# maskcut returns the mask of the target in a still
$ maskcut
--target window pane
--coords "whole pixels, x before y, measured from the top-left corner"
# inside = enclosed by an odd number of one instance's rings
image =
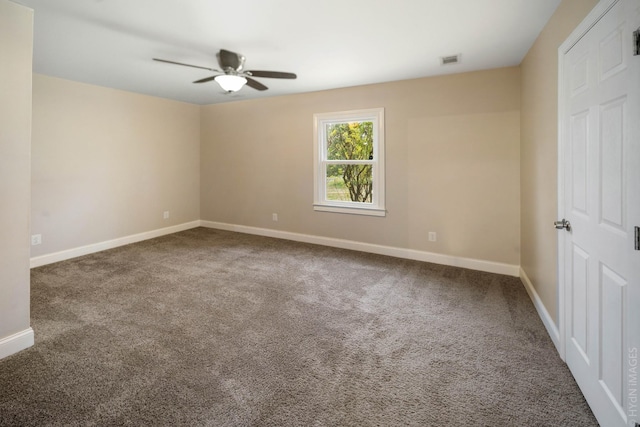
[[[365,122],[335,123],[325,125],[325,130],[327,153],[327,160],[373,160],[373,122],[367,121]]]
[[[326,200],[354,202],[372,203],[372,192],[373,188],[372,181],[372,164],[360,165],[337,165],[326,165]]]

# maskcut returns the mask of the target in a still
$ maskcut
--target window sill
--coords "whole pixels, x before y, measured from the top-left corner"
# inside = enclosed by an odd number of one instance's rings
[[[349,214],[364,215],[382,217],[386,217],[386,210],[377,208],[352,207],[338,206],[334,205],[314,204],[314,211],[330,212],[337,213]]]

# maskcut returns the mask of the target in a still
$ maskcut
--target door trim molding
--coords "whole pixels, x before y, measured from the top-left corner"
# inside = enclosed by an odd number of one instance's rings
[[[568,136],[564,134],[565,106],[565,100],[566,90],[563,84],[565,78],[564,57],[579,41],[619,0],[601,0],[558,48],[558,120],[557,125],[558,137],[558,163],[557,178],[558,184],[557,219],[566,218],[566,213],[564,209],[565,193],[564,188],[565,184],[564,180],[565,146]],[[566,352],[565,290],[564,258],[565,242],[564,233],[558,233],[557,244],[557,284],[559,345],[557,346],[561,359],[566,362],[565,358]]]

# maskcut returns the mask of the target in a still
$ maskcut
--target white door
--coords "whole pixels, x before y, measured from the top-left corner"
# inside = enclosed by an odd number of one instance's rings
[[[570,222],[570,229],[559,230],[559,275],[561,283],[561,325],[565,359],[600,424],[604,426],[636,426],[640,421],[638,373],[638,350],[640,346],[640,250],[635,249],[635,227],[640,225],[640,56],[634,56],[634,32],[640,25],[640,0],[603,0],[561,48],[559,178],[560,214]]]

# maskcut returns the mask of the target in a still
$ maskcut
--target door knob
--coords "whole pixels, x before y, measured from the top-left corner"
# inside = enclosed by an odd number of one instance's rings
[[[554,224],[555,228],[560,230],[562,229],[566,229],[567,231],[571,231],[571,225],[569,221],[563,218],[562,220],[558,221],[554,221]]]

